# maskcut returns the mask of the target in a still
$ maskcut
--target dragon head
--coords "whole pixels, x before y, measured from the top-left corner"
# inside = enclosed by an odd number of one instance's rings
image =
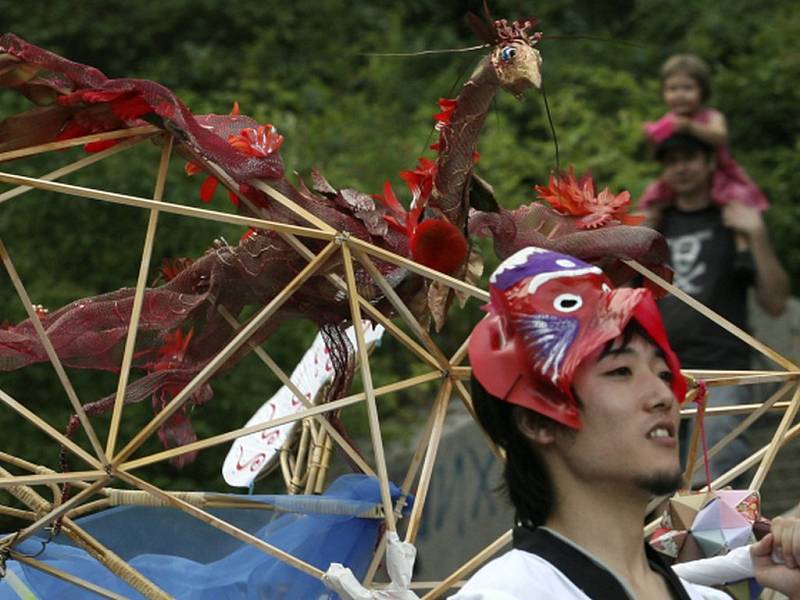
[[[542,60],[540,52],[534,47],[541,37],[541,32],[528,33],[537,26],[538,20],[534,17],[514,21],[510,23],[506,19],[492,20],[485,3],[483,19],[472,13],[468,15],[473,30],[478,37],[492,47],[490,59],[502,87],[518,98],[529,87],[541,88],[541,66]]]

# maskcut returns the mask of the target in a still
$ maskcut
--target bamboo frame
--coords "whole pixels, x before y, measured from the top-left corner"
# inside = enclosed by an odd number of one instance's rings
[[[153,136],[146,136],[127,139],[111,147],[96,153],[91,154],[76,161],[40,176],[38,179],[45,181],[53,181],[84,168],[90,165],[105,159],[113,155],[138,145]],[[28,186],[19,186],[1,194],[0,195],[0,204],[14,198],[24,194],[34,189]]]
[[[125,597],[93,583],[68,573],[60,569],[54,567],[44,562],[14,551],[12,551],[9,556],[17,561],[28,565],[36,569],[46,573],[54,577],[70,583],[78,587],[89,591],[99,596],[113,600],[126,600]]]
[[[181,407],[202,384],[206,382],[229,357],[290,298],[293,293],[324,264],[337,247],[332,241],[321,251],[315,260],[311,262],[271,301],[254,317],[161,411],[114,457],[113,464],[117,466],[126,459],[160,426]]]
[[[106,447],[99,452],[100,462],[0,390],[0,399],[97,469],[70,473],[39,471],[30,475],[0,476],[0,488],[73,482],[83,490],[63,505],[52,508],[44,515],[0,506],[0,510],[14,510],[35,521],[24,532],[61,515],[70,515],[92,506],[110,505],[109,498],[76,506],[93,494],[109,492],[99,488],[109,480],[109,473],[101,469],[107,455],[112,457],[113,475],[139,488],[142,494],[185,511],[192,516],[270,554],[277,549],[207,513],[179,493],[168,493],[130,474],[130,470],[300,419],[315,419],[364,470],[379,477],[386,529],[394,532],[399,506],[392,507],[376,397],[444,376],[432,413],[407,472],[403,490],[412,485],[422,464],[416,504],[412,513],[405,539],[415,540],[452,392],[456,393],[473,416],[470,395],[462,380],[470,378],[471,368],[460,364],[466,359],[468,339],[448,358],[373,264],[373,257],[391,263],[481,301],[488,301],[487,292],[335,229],[263,181],[250,183],[311,225],[303,227],[162,202],[171,141],[163,149],[152,200],[54,182],[59,177],[110,156],[163,132],[151,126],[102,133],[0,154],[0,162],[105,139],[132,138],[92,157],[87,157],[35,179],[0,172],[0,181],[19,186],[0,195],[1,203],[35,188],[150,210],[129,328]],[[114,455],[123,409],[123,399],[129,373],[148,266],[159,212],[275,231],[310,262],[282,292],[243,327],[229,313],[226,317],[237,333],[228,345],[159,413],[119,452]],[[251,342],[249,336],[269,319],[309,276],[322,275],[347,293],[356,334],[364,391],[320,407],[309,407],[305,397],[264,350]],[[276,375],[306,405],[306,411],[258,425],[236,429],[183,446],[131,460],[136,449],[203,384],[230,355],[246,343]],[[785,407],[784,416],[770,443],[742,463],[744,470],[761,459],[754,483],[761,485],[780,447],[800,432],[800,426],[789,427],[800,405],[800,370],[796,365],[707,309],[634,261],[624,262],[784,367],[787,371],[704,371],[708,386],[784,381],[784,390],[794,383],[797,388],[791,403],[779,403],[780,393],[764,403],[745,407],[707,408],[707,416],[750,411],[748,418],[713,448],[712,453],[740,433],[765,411]],[[415,355],[436,371],[374,389],[361,323],[362,310],[379,323]],[[321,415],[365,400],[377,467],[375,472]],[[421,345],[356,291],[353,258],[366,270]],[[510,541],[508,531],[429,592],[424,599],[437,597]],[[318,272],[339,245],[344,275]],[[323,572],[284,552],[277,557],[318,578]],[[228,176],[214,163],[204,163],[211,173],[242,199]],[[328,246],[316,256],[296,236],[329,241]],[[330,442],[309,425],[309,435],[322,453]],[[80,530],[65,516],[65,531]],[[371,566],[365,582],[370,583],[374,570]],[[381,549],[372,562],[376,567]],[[26,309],[33,309],[28,298]],[[492,445],[501,460],[503,455]]]
[[[314,406],[297,387],[291,379],[262,347],[253,345],[248,341],[257,357],[276,375],[283,385],[287,387],[301,404],[308,409]],[[328,420],[317,415],[313,417],[331,437],[336,441],[339,446],[364,473],[375,476],[375,472],[364,459],[331,424]],[[219,306],[218,310],[236,332],[242,326],[224,306]]]
[[[47,143],[15,150],[0,153],[0,162],[3,162],[53,151],[57,150],[61,150],[94,142],[128,138],[146,135],[151,135],[159,133],[159,129],[148,124],[147,126],[135,127],[88,135],[61,141]]]
[[[27,314],[67,395],[72,407],[98,458],[103,464],[107,464],[108,461],[96,433],[93,428],[52,344],[48,337],[26,290],[16,270],[9,254],[1,238],[0,240],[0,257],[11,279],[18,296],[23,304]]]
[[[405,541],[413,544],[417,537],[433,471],[443,431],[444,424],[452,392],[452,381],[448,379],[443,384],[434,405],[434,419],[422,470],[416,492],[414,504],[406,532]]]
[[[294,234],[300,236],[330,241],[335,235],[316,229],[292,225],[250,217],[165,202],[159,203],[150,199],[56,182],[47,181],[0,172],[0,182],[29,187],[79,197],[150,210],[157,209],[163,212],[217,222]]]
[[[158,220],[159,211],[154,208],[150,212],[142,253],[134,298],[119,377],[105,450],[106,455],[113,457],[123,410],[125,390],[127,386],[137,335],[144,294]],[[158,202],[162,200],[166,182],[166,177],[173,145],[173,135],[166,134],[164,139],[153,197],[154,201]]]
[[[388,473],[385,459],[375,394],[372,382],[372,378],[364,335],[360,307],[357,299],[359,295],[356,288],[354,271],[350,252],[347,241],[343,241],[341,248],[347,286],[352,322],[357,343],[357,349],[360,359],[360,367],[362,378],[362,383],[366,397],[366,401],[370,433],[379,481],[383,508],[385,512],[385,520],[387,531],[391,532],[396,531],[396,524],[388,481]]]
[[[253,546],[269,555],[277,558],[299,570],[318,579],[322,578],[323,572],[317,568],[272,545],[267,543],[253,535],[220,519],[201,509],[196,507],[173,495],[167,494],[159,488],[131,474],[118,470],[115,474],[121,479],[165,501],[193,517],[241,541]]]
[[[779,365],[790,371],[798,371],[798,366],[761,342],[717,313],[713,311],[675,286],[634,260],[624,260],[623,262],[630,267],[679,299],[729,332]]]

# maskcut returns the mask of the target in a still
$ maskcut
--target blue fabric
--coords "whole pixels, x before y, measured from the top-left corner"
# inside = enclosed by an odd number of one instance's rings
[[[320,581],[176,509],[126,506],[107,510],[78,520],[81,526],[161,588],[179,600],[245,600],[333,599],[339,597],[326,589]],[[208,511],[324,571],[333,562],[344,563],[360,578],[365,573],[377,541],[382,520],[355,516],[381,504],[378,480],[366,476],[352,474],[343,476],[334,482],[324,496],[235,496],[275,504],[276,510],[225,509]],[[73,545],[62,535],[48,545],[37,558],[55,567],[130,598],[143,598],[86,553]],[[14,561],[8,561],[8,567],[20,576],[40,598],[97,598],[94,594]],[[17,550],[34,555],[43,545],[35,538],[18,545]],[[0,582],[0,600],[11,600],[19,598],[6,582]],[[400,491],[392,485],[392,494],[395,499]]]

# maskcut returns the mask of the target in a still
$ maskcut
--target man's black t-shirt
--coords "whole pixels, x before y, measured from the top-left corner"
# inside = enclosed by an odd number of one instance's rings
[[[669,242],[675,285],[739,327],[747,329],[747,288],[750,282],[749,273],[742,273],[738,266],[733,231],[723,225],[719,207],[712,206],[698,211],[685,212],[673,207],[665,209],[659,229]],[[749,369],[749,346],[675,297],[669,296],[659,301],[659,305],[671,345],[677,354],[683,367],[707,369]]]

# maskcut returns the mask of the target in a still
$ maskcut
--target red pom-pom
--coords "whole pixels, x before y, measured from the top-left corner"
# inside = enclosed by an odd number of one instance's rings
[[[423,222],[414,230],[410,242],[411,253],[414,260],[419,263],[444,273],[453,273],[466,259],[468,248],[467,240],[455,225],[448,221],[440,219],[430,219]]]

